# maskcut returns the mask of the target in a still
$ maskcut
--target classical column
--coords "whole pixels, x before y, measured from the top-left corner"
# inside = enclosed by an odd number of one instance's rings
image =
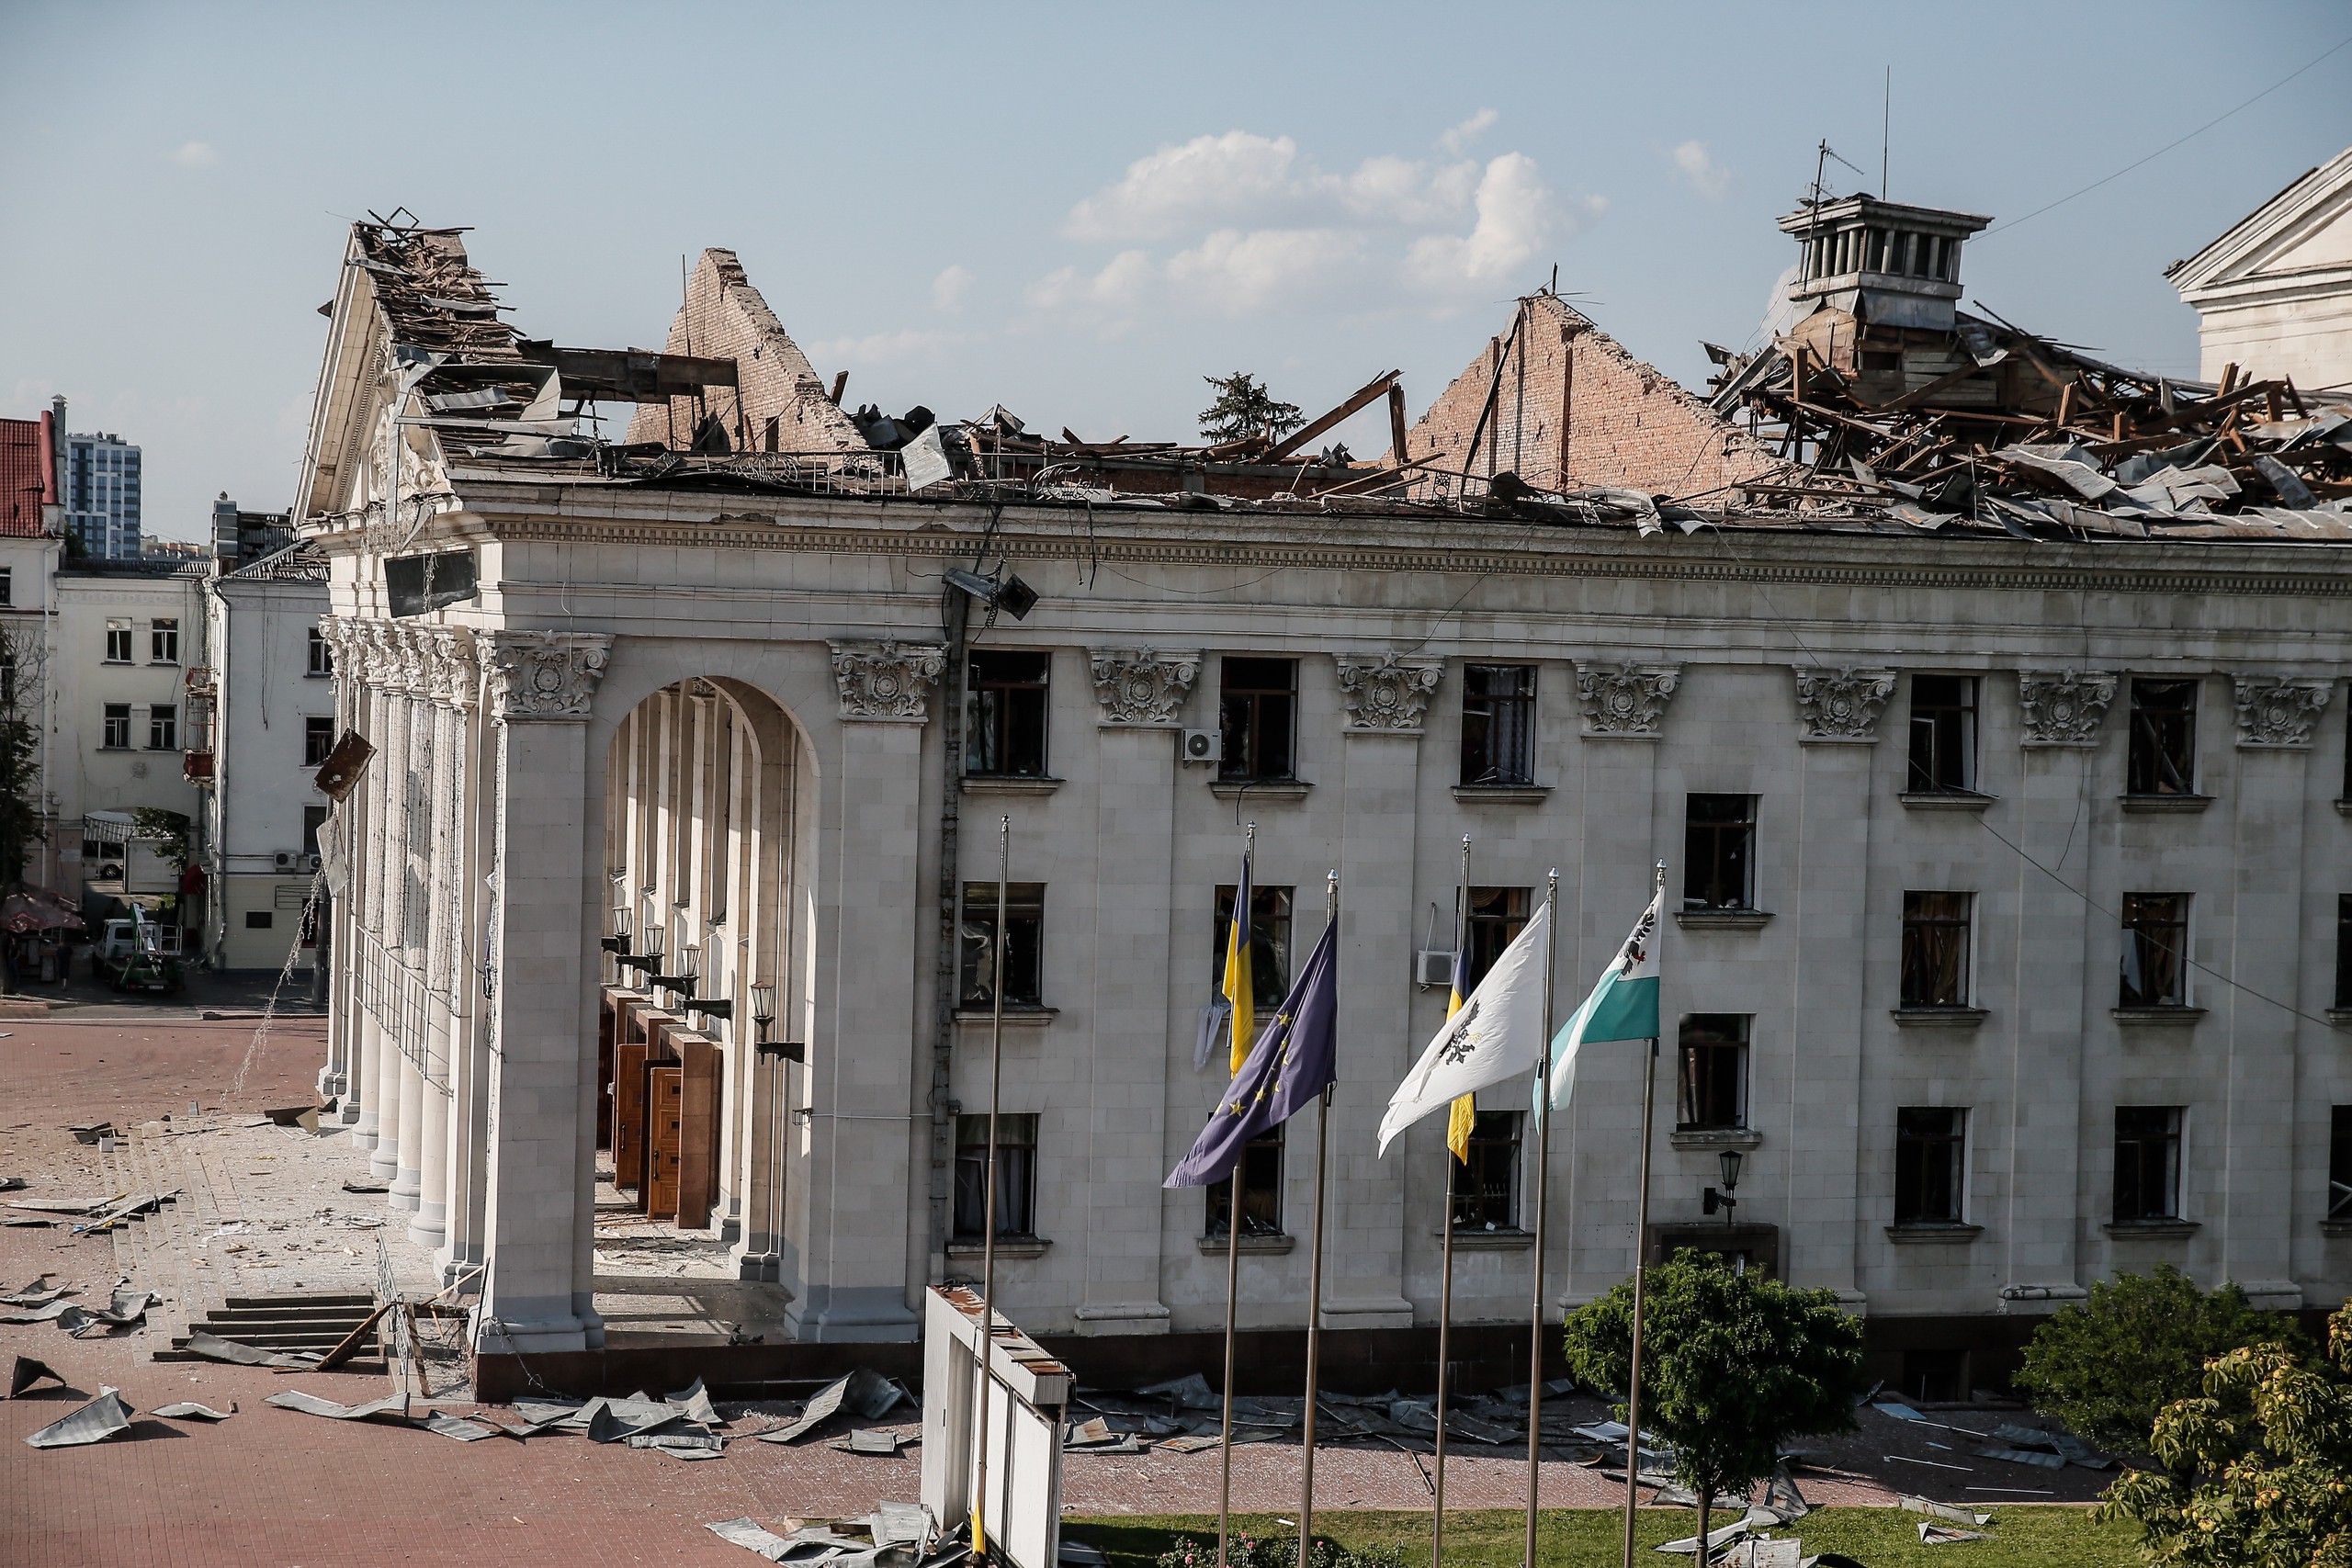
[[[1171,1314],[1161,1294],[1161,1226],[1137,1221],[1160,1213],[1171,1098],[1182,1103],[1201,1093],[1190,1062],[1189,1023],[1209,994],[1194,969],[1171,976],[1172,930],[1168,891],[1174,879],[1179,729],[1182,705],[1201,670],[1200,653],[1125,648],[1090,649],[1089,669],[1097,701],[1092,909],[1070,908],[1090,896],[1081,888],[1050,889],[1054,921],[1089,920],[1095,960],[1089,967],[1095,1051],[1082,1054],[1085,1166],[1072,1194],[1083,1200],[1085,1281],[1075,1316],[1081,1335],[1166,1333]],[[995,836],[976,819],[967,826],[969,863],[987,863]],[[1185,951],[1197,965],[1198,944]]]
[[[451,1103],[456,1083],[456,1018],[464,978],[456,953],[463,885],[469,873],[462,831],[465,714],[460,705],[473,693],[472,633],[462,628],[435,627],[422,632],[433,742],[426,790],[430,825],[424,886],[428,899],[424,970],[426,986],[424,1079],[418,1139],[419,1201],[409,1229],[413,1241],[438,1248],[446,1238],[449,1188]]]
[[[492,728],[483,721],[481,707],[481,680],[479,660],[467,664],[467,682],[458,694],[460,763],[458,852],[466,870],[455,886],[454,989],[451,1126],[447,1224],[440,1256],[444,1283],[453,1281],[481,1263],[488,1164],[490,1022],[483,998],[487,925],[492,900],[485,888],[484,869],[493,864],[497,806],[484,753],[494,739]]]
[[[396,873],[400,892],[399,920],[389,933],[400,975],[399,1007],[401,1138],[387,1205],[396,1212],[414,1213],[419,1205],[428,1043],[425,1021],[424,933],[428,914],[431,858],[431,784],[435,767],[432,706],[427,698],[426,660],[428,627],[396,623],[395,640],[402,661],[407,743]]]
[[[601,1346],[604,1333],[593,1303],[594,1063],[582,1051],[603,879],[591,859],[602,828],[587,818],[586,721],[613,640],[606,635],[505,629],[484,634],[477,644],[488,677],[486,699],[494,731],[496,837],[487,965],[493,1040],[489,1057],[488,1180],[482,1227],[487,1266],[476,1322],[476,1347],[485,1352],[543,1352]]]
[[[918,928],[932,909],[920,862],[925,819],[922,743],[930,694],[945,667],[944,651],[938,645],[840,641],[830,645],[839,698],[838,758],[823,808],[818,1009],[806,1077],[815,1113],[804,1132],[807,1176],[793,1201],[793,1228],[806,1242],[789,1314],[796,1337],[813,1340],[913,1339],[920,1322],[908,1302],[909,1265],[905,1244],[912,1171],[931,1141],[922,1092],[914,1080],[918,998],[926,988],[916,961]]]
[[[364,1056],[352,962],[359,887],[364,874],[356,861],[356,818],[365,784],[365,770],[360,778],[332,808],[322,851],[333,859],[328,920],[330,1048],[329,1070],[319,1085],[321,1094],[336,1098],[338,1120],[352,1129],[356,1146],[372,1147],[372,1125],[364,1143],[358,1143]],[[337,732],[366,732],[365,693],[356,650],[343,616],[326,615],[319,624],[333,656]]]
[[[396,1179],[401,1134],[401,1089],[404,1062],[400,1029],[399,976],[393,957],[398,946],[401,886],[402,825],[411,730],[407,720],[406,674],[400,649],[401,630],[387,620],[366,623],[379,695],[376,707],[380,736],[371,825],[372,884],[368,984],[371,995],[379,1136],[371,1159],[371,1175],[389,1185]]]

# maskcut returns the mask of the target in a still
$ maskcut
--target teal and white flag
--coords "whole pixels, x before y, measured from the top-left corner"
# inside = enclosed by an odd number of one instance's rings
[[[1570,1097],[1578,1049],[1586,1043],[1656,1039],[1659,1033],[1659,975],[1656,944],[1664,896],[1662,881],[1645,911],[1586,998],[1554,1038],[1550,1099],[1554,1108],[1565,1108]]]

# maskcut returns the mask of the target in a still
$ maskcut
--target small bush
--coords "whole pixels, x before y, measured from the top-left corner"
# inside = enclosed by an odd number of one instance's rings
[[[1231,1536],[1227,1550],[1227,1568],[1296,1568],[1297,1537],[1252,1535]],[[1314,1540],[1310,1559],[1311,1568],[1408,1568],[1402,1548],[1389,1544],[1351,1549],[1319,1534]],[[1202,1542],[1182,1536],[1158,1560],[1158,1568],[1216,1568],[1217,1548],[1214,1539]]]

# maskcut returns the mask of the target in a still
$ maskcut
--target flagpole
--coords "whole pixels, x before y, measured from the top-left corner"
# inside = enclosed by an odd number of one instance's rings
[[[991,998],[991,1051],[987,1145],[984,1160],[984,1222],[980,1331],[978,1344],[979,1391],[977,1405],[979,1432],[971,1529],[972,1555],[983,1563],[988,1560],[985,1518],[993,1331],[993,1290],[997,1212],[997,1153],[1001,1076],[1004,988],[1010,867],[1010,817],[1000,818],[1000,870],[993,942]]]
[[[1645,1068],[1637,1206],[1629,1384],[1626,1489],[1624,1511],[1623,1568],[1633,1568],[1639,1460],[1641,1371],[1647,1237],[1646,1216],[1649,1198],[1655,1095],[1659,1039],[1653,1035]],[[1661,860],[1656,868],[1656,897],[1662,895],[1666,867]],[[1662,929],[1652,936],[1654,941],[1662,940]],[[1706,1554],[1703,1540],[1699,1548],[1702,1558]]]
[[[1544,1034],[1537,1071],[1538,1134],[1533,1201],[1533,1279],[1529,1370],[1530,1381],[1527,1492],[1522,1568],[1537,1568],[1544,1336],[1545,1329],[1545,1285],[1546,1202],[1552,1119],[1550,1083],[1556,949],[1556,900],[1559,874],[1555,868],[1548,874],[1545,908],[1547,948],[1544,980]]]
[[[1228,1179],[1228,1235],[1220,1452],[1219,1529],[1216,1568],[1227,1568],[1229,1536],[1231,1449],[1235,1389],[1238,1254],[1242,1223],[1241,1210],[1247,1154],[1246,1145]],[[1241,949],[1245,952],[1253,933],[1247,895],[1254,891],[1253,863],[1255,823],[1246,826],[1243,882],[1237,889],[1231,931],[1238,932]]]
[[[1314,1483],[1318,1386],[1320,1308],[1323,1272],[1325,1190],[1328,1162],[1328,1115],[1336,1078],[1336,1063],[1333,1083],[1327,1085],[1318,1100],[1310,1268],[1310,1289],[1306,1339],[1306,1393],[1303,1434],[1302,1495],[1297,1568],[1310,1568],[1313,1530]],[[1339,874],[1336,869],[1327,872],[1327,924],[1336,925],[1339,896]]]
[[[1454,1218],[1457,1159],[1451,1144],[1450,1136],[1443,1149],[1446,1168],[1435,1407],[1436,1419],[1432,1546],[1431,1568],[1442,1568],[1446,1442],[1445,1425],[1454,1240]],[[1461,859],[1457,897],[1457,939],[1453,1005],[1467,999],[1460,995],[1467,962],[1467,929],[1471,835],[1464,834],[1461,840]]]

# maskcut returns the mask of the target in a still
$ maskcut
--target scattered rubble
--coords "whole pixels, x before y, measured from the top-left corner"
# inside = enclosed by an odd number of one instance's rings
[[[56,1382],[62,1387],[66,1385],[63,1377],[40,1359],[17,1354],[14,1358],[7,1397],[13,1399],[25,1393],[37,1383],[45,1381]]]
[[[796,1441],[845,1408],[866,1420],[877,1419],[903,1401],[912,1402],[903,1386],[863,1367],[822,1389],[808,1402],[797,1420],[778,1430],[759,1434],[760,1441],[783,1444]]]
[[[159,1407],[149,1413],[154,1416],[179,1419],[193,1419],[214,1423],[227,1420],[236,1413],[237,1405],[232,1401],[229,1410],[224,1412],[197,1402],[181,1402]]]
[[[116,1389],[103,1385],[97,1397],[63,1418],[28,1436],[27,1445],[39,1449],[86,1446],[129,1431],[130,1409],[124,1404]]]

